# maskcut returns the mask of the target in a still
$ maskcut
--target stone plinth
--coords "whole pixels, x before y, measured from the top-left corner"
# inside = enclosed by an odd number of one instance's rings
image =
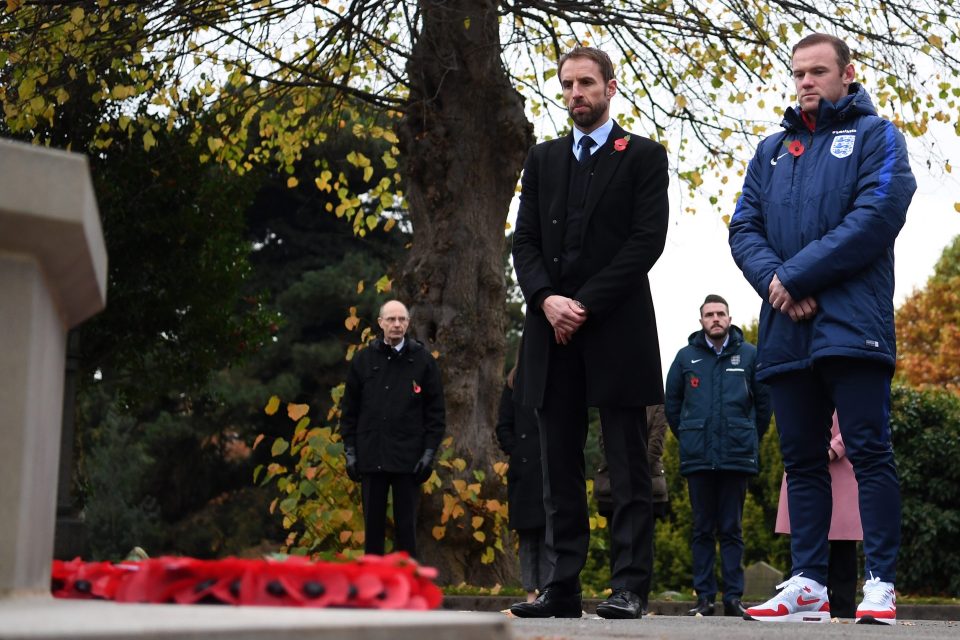
[[[174,640],[390,640],[506,640],[512,637],[508,618],[502,614],[465,613],[446,611],[415,612],[350,609],[314,609],[213,605],[135,605],[99,601],[37,600],[25,598],[16,603],[0,601],[0,638],[7,640]]]
[[[67,330],[104,308],[105,303],[107,266],[105,247],[86,158],[82,155],[56,151],[0,140],[0,443],[0,596],[48,594],[54,533]]]

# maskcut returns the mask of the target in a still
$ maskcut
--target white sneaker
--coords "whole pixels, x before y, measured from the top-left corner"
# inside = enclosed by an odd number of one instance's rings
[[[893,583],[881,581],[871,573],[871,578],[864,583],[863,588],[864,599],[857,608],[856,617],[856,624],[885,624],[892,625],[896,624],[896,597]]]
[[[776,586],[782,590],[775,596],[763,604],[745,609],[744,619],[766,622],[830,622],[830,612],[827,588],[819,583],[799,574]]]

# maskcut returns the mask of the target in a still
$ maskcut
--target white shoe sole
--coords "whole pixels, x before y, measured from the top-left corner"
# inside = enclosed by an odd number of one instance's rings
[[[744,614],[744,619],[762,622],[803,622],[814,623],[829,622],[831,618],[829,612],[800,612],[778,616],[753,616],[748,613]]]

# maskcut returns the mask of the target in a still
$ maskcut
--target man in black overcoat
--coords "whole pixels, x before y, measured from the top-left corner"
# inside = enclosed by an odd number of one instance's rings
[[[431,475],[433,462],[445,430],[445,406],[439,368],[433,355],[419,342],[405,335],[410,319],[406,305],[396,300],[390,300],[381,307],[378,319],[383,335],[357,354],[351,362],[342,400],[340,426],[344,443],[347,475],[353,480],[361,483],[366,554],[384,554],[388,493],[392,491],[396,549],[416,557],[416,516],[420,487]]]
[[[513,250],[514,266],[528,307],[515,391],[518,402],[538,409],[544,478],[547,550],[554,567],[546,588],[535,602],[514,604],[513,614],[524,617],[580,617],[581,609],[580,572],[586,560],[589,532],[583,450],[587,434],[587,406],[599,407],[614,500],[611,528],[612,595],[596,609],[601,617],[637,618],[652,568],[652,537],[651,478],[647,467],[645,406],[663,403],[662,375],[654,311],[647,274],[663,251],[668,220],[667,158],[664,146],[624,130],[610,118],[609,105],[618,88],[609,56],[597,49],[581,47],[563,56],[558,65],[564,100],[576,128],[569,135],[533,146],[524,168]]]

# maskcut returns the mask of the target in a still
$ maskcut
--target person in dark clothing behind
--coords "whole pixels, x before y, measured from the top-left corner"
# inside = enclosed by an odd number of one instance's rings
[[[445,406],[439,368],[435,359],[422,343],[405,336],[409,321],[409,314],[404,304],[392,299],[381,307],[378,319],[383,335],[357,354],[351,363],[341,404],[340,426],[345,448],[346,470],[350,479],[361,483],[366,553],[383,555],[385,547],[386,516],[388,492],[392,489],[396,538],[395,548],[416,557],[416,515],[420,485],[430,477],[434,458],[445,429]]]
[[[534,410],[514,402],[513,387],[516,370],[516,365],[509,372],[501,397],[495,433],[501,450],[509,456],[509,467],[507,475],[508,488],[509,526],[517,532],[519,540],[519,555],[522,584],[527,593],[527,602],[534,602],[537,592],[545,586],[550,567],[545,548],[545,520],[538,426]]]
[[[647,459],[651,477],[652,487],[653,515],[656,520],[666,519],[670,512],[668,488],[662,458],[665,438],[668,427],[663,404],[646,407],[646,415],[648,430]],[[598,509],[598,513],[609,521],[612,517],[613,503],[608,467],[604,455],[604,460],[594,476],[594,496]],[[648,604],[650,584],[640,593],[642,614],[646,615]],[[603,440],[601,435],[600,439],[601,451],[603,451]],[[650,571],[651,581],[653,569],[651,565]],[[654,557],[651,553],[651,563]]]
[[[687,615],[712,615],[717,588],[714,566],[718,536],[720,545],[725,615],[743,616],[741,600],[744,588],[742,518],[748,478],[758,473],[758,444],[769,425],[771,414],[769,390],[755,379],[756,347],[744,341],[742,331],[732,324],[727,303],[719,295],[708,295],[700,308],[701,330],[690,335],[688,346],[680,349],[668,373],[665,392],[666,419],[680,442],[680,473],[687,478],[693,517],[693,571],[698,603]]]

